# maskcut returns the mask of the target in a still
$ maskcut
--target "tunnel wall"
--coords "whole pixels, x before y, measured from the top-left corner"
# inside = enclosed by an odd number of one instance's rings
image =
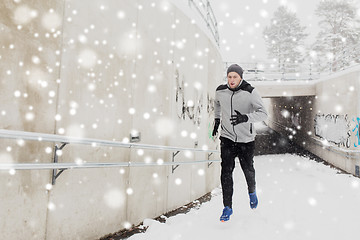
[[[291,140],[333,165],[349,173],[359,176],[360,154],[360,140],[359,135],[360,113],[360,66],[355,67],[327,76],[323,76],[320,81],[313,82],[316,94],[312,96],[276,97],[270,99],[270,116],[269,123],[270,127],[286,136]]]
[[[178,9],[166,1],[122,0],[81,1],[77,0],[55,1],[7,1],[0,1],[0,44],[0,129],[6,129],[129,142],[133,133],[141,137],[140,143],[183,147],[216,149],[218,145],[210,136],[213,119],[213,100],[216,86],[222,81],[222,61],[218,48],[212,39]],[[64,171],[57,179],[55,185],[51,186],[52,170],[34,170],[0,171],[0,226],[2,239],[95,239],[139,223],[146,218],[152,218],[190,202],[207,193],[219,185],[219,164],[204,164],[179,166],[173,173],[171,167],[160,166],[101,169],[76,169]],[[63,149],[58,162],[88,163],[95,162],[155,162],[159,163],[171,161],[173,152],[154,150],[128,149],[68,144]],[[53,161],[54,143],[7,140],[0,139],[0,163],[49,163]],[[175,157],[175,161],[192,161],[208,159],[207,153],[181,152]],[[219,159],[218,154],[213,154],[210,159]]]

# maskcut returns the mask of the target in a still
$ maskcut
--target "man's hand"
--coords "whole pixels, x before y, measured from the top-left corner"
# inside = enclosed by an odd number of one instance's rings
[[[215,136],[217,134],[218,128],[220,124],[220,119],[215,119],[214,130],[213,128],[212,136]]]
[[[232,125],[236,125],[240,123],[243,123],[248,121],[248,116],[246,115],[241,114],[241,113],[236,110],[235,109],[236,115],[231,115],[231,116],[230,120]]]

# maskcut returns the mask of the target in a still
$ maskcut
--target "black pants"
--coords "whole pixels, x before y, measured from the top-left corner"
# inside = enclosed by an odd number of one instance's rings
[[[240,143],[234,142],[224,137],[220,137],[221,143],[221,182],[223,194],[223,202],[224,206],[228,206],[232,208],[233,182],[233,172],[235,165],[235,158],[238,157],[243,172],[245,176],[248,188],[249,193],[255,192],[256,187],[255,176],[255,170],[253,165],[253,161],[255,145],[255,141],[247,143]]]

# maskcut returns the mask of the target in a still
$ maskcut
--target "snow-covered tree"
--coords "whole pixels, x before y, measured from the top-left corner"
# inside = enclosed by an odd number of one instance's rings
[[[321,69],[319,70],[329,69],[335,71],[350,64],[357,59],[359,59],[360,52],[360,48],[359,44],[360,36],[359,20],[356,19],[357,15],[357,10],[354,4],[345,0],[336,1],[332,0],[324,0],[319,3],[314,13],[321,18],[319,25],[321,29],[317,36],[316,41],[312,47],[316,55],[317,60]]]
[[[303,57],[304,41],[307,36],[308,35],[304,32],[306,28],[300,25],[300,20],[297,18],[296,13],[292,12],[285,6],[280,6],[274,13],[270,26],[266,26],[263,32],[263,34],[267,48],[268,56],[276,61],[278,65],[279,70],[283,72],[292,72],[297,65],[303,61]]]

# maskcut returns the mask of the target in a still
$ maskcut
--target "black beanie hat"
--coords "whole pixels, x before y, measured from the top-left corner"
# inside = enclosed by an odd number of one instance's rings
[[[236,64],[232,64],[227,70],[227,74],[228,76],[229,72],[235,72],[239,74],[242,79],[243,77],[243,70],[240,66]]]

